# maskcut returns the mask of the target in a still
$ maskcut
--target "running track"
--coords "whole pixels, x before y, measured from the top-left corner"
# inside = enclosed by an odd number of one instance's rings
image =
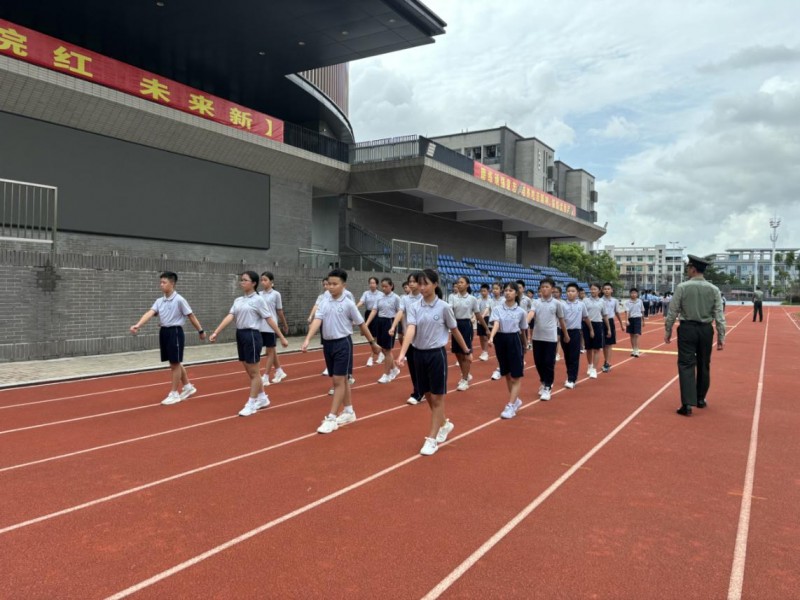
[[[489,381],[494,361],[473,365],[474,383],[467,392],[447,395],[447,413],[457,428],[433,458],[417,455],[430,421],[428,407],[404,405],[410,386],[406,370],[393,384],[377,385],[380,367],[356,367],[353,399],[359,421],[325,437],[313,432],[330,405],[319,353],[287,355],[283,360],[290,378],[267,389],[273,406],[248,419],[235,416],[245,399],[245,378],[239,363],[221,363],[189,368],[199,394],[177,406],[161,407],[167,376],[164,371],[0,390],[0,598],[81,598],[664,598],[800,598],[800,422],[795,389],[800,371],[800,325],[783,306],[767,309],[764,323],[754,324],[744,306],[728,309],[729,338],[724,352],[714,352],[709,407],[687,418],[677,416],[676,344],[663,345],[663,319],[650,318],[640,347],[653,350],[634,360],[623,350],[614,353],[614,369],[594,382],[583,379],[575,390],[558,389],[549,404],[535,400],[537,384],[530,357],[522,394],[524,407],[511,422],[497,418],[506,400],[504,383]],[[356,347],[356,364],[364,364],[367,348]],[[557,383],[565,379],[562,361],[557,365]],[[450,369],[450,389],[457,383],[457,369]],[[623,334],[618,348],[629,348]]]

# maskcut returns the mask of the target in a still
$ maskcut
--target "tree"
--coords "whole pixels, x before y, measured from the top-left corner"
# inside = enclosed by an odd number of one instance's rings
[[[620,287],[620,279],[618,270],[613,257],[606,252],[588,253],[578,243],[558,243],[551,245],[551,265],[580,281],[589,282],[610,282],[618,288]]]

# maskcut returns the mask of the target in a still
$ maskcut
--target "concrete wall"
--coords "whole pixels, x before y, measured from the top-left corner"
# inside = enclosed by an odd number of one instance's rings
[[[50,255],[36,250],[0,250],[0,329],[0,361],[25,360],[131,351],[158,347],[158,327],[156,322],[148,323],[137,337],[127,332],[159,295],[158,275],[161,270],[174,270],[179,274],[178,289],[187,299],[206,330],[212,331],[227,313],[238,293],[237,274],[244,270],[270,270],[276,275],[276,288],[283,294],[284,306],[291,333],[306,332],[306,318],[321,288],[321,279],[328,270],[300,269],[268,266],[263,263],[220,263],[173,259],[164,260],[129,256],[57,254],[55,267],[49,265]],[[368,277],[375,273],[351,273],[348,286],[357,297],[367,286]],[[187,345],[202,343],[187,323]],[[220,340],[233,341],[234,329],[229,327]]]
[[[325,250],[337,253],[339,246],[339,196],[314,197],[312,204],[312,240],[310,248],[318,250]]]

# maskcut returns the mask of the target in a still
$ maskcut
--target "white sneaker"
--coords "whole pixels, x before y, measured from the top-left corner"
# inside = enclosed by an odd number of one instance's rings
[[[485,351],[480,354],[479,359],[481,361],[488,361],[489,357],[489,356],[488,352]]]
[[[580,352],[580,354],[585,354],[586,352],[586,350],[585,349],[581,349]]]
[[[422,400],[417,399],[412,395],[407,399],[406,403],[410,405],[415,405],[419,404]]]
[[[508,403],[504,409],[501,414],[501,418],[506,419],[510,419],[515,417],[517,411],[523,402],[518,398],[512,403]]]
[[[454,424],[447,419],[445,423],[439,430],[437,434],[436,439],[437,444],[440,443],[444,443],[447,439],[448,435],[451,433],[454,428]]]
[[[276,370],[275,374],[272,379],[272,383],[279,383],[287,377],[287,374],[281,369],[277,369],[279,370]]]
[[[351,375],[350,376],[348,380],[348,381],[350,385],[354,385],[356,382],[355,378]]]
[[[182,390],[180,393],[180,399],[185,400],[196,393],[197,389],[190,383],[186,384],[188,385],[183,386]]]
[[[458,384],[456,389],[458,390],[456,391],[465,391],[469,388],[469,384],[467,380],[461,379]]]
[[[328,415],[323,420],[321,424],[317,429],[317,432],[321,434],[327,434],[332,432],[338,429],[337,417],[335,417]]]
[[[594,369],[594,368],[590,370],[588,374],[589,378],[596,379],[597,379],[598,375],[596,369]]]
[[[354,412],[346,411],[341,412],[336,418],[336,422],[337,426],[342,426],[354,422],[356,419],[356,415]]]
[[[545,389],[545,388],[544,384],[540,384],[538,391],[538,396],[542,397],[541,396]]]
[[[502,376],[498,367],[493,373],[491,376],[491,379],[494,380],[499,380]]]
[[[329,376],[329,372],[327,368],[325,368],[323,372],[320,374],[323,376]]]
[[[261,379],[263,388],[264,387],[269,386],[271,382],[270,382],[268,373],[265,373]]]
[[[335,391],[334,387],[331,387],[328,391],[328,395],[333,396]]]
[[[269,406],[270,402],[269,397],[265,395],[263,396],[258,397],[255,406],[256,406],[256,410],[260,410]]]
[[[250,398],[245,405],[239,412],[239,416],[247,417],[252,415],[256,413],[258,409],[257,408],[257,399]]]
[[[562,359],[560,354],[557,353],[555,359],[556,361],[560,361]]]
[[[368,367],[372,367],[374,363],[373,358],[374,357],[370,356],[367,361],[366,366]]]
[[[470,372],[470,374],[468,374],[467,382],[471,382],[473,380],[473,376]]]
[[[400,369],[396,367],[392,368],[389,374],[390,380],[394,380],[400,373]]]
[[[437,442],[434,438],[430,438],[426,437],[424,444],[420,451],[421,455],[429,456],[434,454],[438,451],[438,446]]]
[[[587,368],[586,374],[589,375],[590,375],[593,369],[592,365]]]
[[[385,355],[382,353],[380,354],[379,354],[378,358],[375,362],[375,364],[379,364],[377,365],[383,364],[385,359]]]
[[[165,399],[160,403],[163,405],[170,405],[175,404],[181,402],[182,399],[179,393],[175,391],[171,391]]]
[[[540,397],[541,401],[549,401],[551,398],[551,390],[549,387],[545,387]]]
[[[570,389],[574,389],[575,387],[575,382],[569,381],[569,380],[565,382],[565,388]]]
[[[392,381],[392,379],[389,375],[384,373],[379,379],[377,382],[381,384],[384,384],[388,383]]]

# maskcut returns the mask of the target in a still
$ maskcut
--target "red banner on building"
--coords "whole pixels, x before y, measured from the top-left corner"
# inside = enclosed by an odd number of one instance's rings
[[[0,19],[0,54],[79,78],[222,124],[277,141],[283,141],[284,123],[280,120],[195,89],[116,60]]]
[[[577,213],[576,206],[552,195],[542,191],[530,185],[484,165],[474,160],[474,176],[482,181],[521,196],[534,203],[543,205],[568,215],[575,217]]]

